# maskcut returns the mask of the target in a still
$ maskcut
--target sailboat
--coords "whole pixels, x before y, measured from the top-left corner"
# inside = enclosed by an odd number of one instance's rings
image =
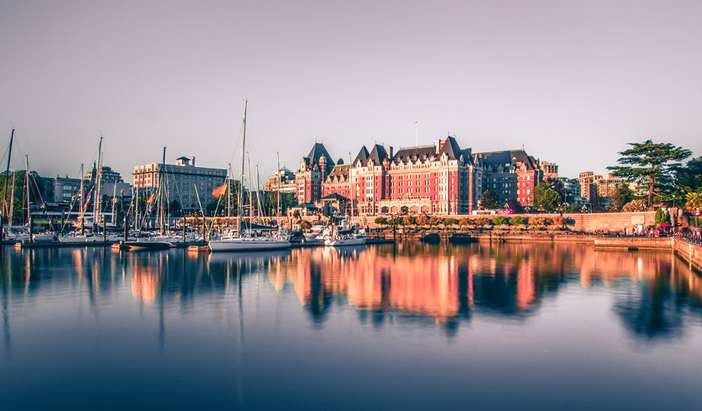
[[[140,238],[134,240],[122,241],[119,248],[127,249],[131,251],[152,250],[161,250],[170,248],[174,246],[173,242],[179,239],[166,233],[166,206],[167,198],[165,194],[165,184],[164,180],[165,170],[166,147],[163,147],[163,151],[161,167],[159,171],[159,184],[155,193],[150,194],[154,196],[155,194],[158,208],[159,235]]]
[[[282,249],[286,249],[291,247],[290,241],[282,236],[278,235],[263,236],[259,237],[242,236],[242,203],[243,179],[238,192],[237,215],[238,229],[236,234],[232,234],[208,241],[208,245],[211,251],[215,252],[220,251],[236,251],[240,252],[251,251],[260,251]],[[242,153],[241,174],[242,177],[245,171],[246,155],[245,145],[246,139],[247,113],[247,108],[248,102],[245,101],[243,121]]]
[[[344,230],[339,227],[331,226],[323,235],[325,246],[335,247],[346,246],[358,246],[365,245],[367,239],[364,232],[355,232],[352,230]]]

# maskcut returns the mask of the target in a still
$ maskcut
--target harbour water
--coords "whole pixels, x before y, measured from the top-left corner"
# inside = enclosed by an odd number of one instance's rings
[[[496,245],[434,246],[406,243],[346,249],[317,248],[253,254],[189,254],[182,250],[122,254],[101,248],[16,250],[5,248],[2,255],[2,337],[0,341],[0,409],[544,409],[702,409],[702,277],[669,252],[596,251],[593,247],[577,245]]]

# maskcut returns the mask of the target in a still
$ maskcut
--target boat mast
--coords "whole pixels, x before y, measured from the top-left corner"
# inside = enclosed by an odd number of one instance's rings
[[[111,212],[111,222],[116,225],[116,218],[115,207],[117,202],[116,195],[116,182],[114,182],[113,185],[112,207]]]
[[[135,231],[139,229],[139,186],[140,185],[136,184],[134,185],[135,189],[135,208],[134,212],[135,216],[134,227]]]
[[[102,169],[102,147],[103,137],[101,134],[99,142],[97,167],[95,177],[95,185],[93,205],[93,232],[95,232],[97,226],[100,222],[101,206],[102,200],[101,191]]]
[[[241,176],[240,187],[238,191],[237,214],[237,220],[238,226],[237,231],[241,237],[242,199],[243,183],[243,177],[245,169],[245,151],[247,116],[247,107],[249,101],[245,100],[244,114],[243,119],[243,128],[242,147],[242,151]]]
[[[253,187],[252,181],[252,177],[250,159],[249,152],[246,153],[247,157],[248,167],[247,183],[249,194],[249,230],[251,230],[254,216],[253,197],[252,187]]]
[[[80,224],[81,230],[81,234],[83,234],[85,229],[85,218],[84,195],[84,165],[85,164],[81,163],[80,172],[80,190],[79,188],[80,194],[79,217]]]
[[[163,235],[165,234],[165,184],[163,178],[165,174],[165,167],[166,149],[165,145],[163,148],[162,161],[159,174],[159,216],[160,234]]]
[[[12,176],[11,187],[10,201],[9,212],[8,223],[8,227],[11,227],[13,223],[14,211],[14,200],[15,180],[16,174],[13,170]]]
[[[228,167],[227,188],[227,225],[229,225],[231,216],[231,199],[232,201],[231,194],[231,188],[232,170],[231,163],[228,163]]]
[[[277,199],[276,216],[277,220],[280,218],[280,188],[281,182],[280,167],[279,152],[276,152],[277,160]],[[279,224],[279,222],[280,221],[276,221],[276,224]]]
[[[260,184],[259,167],[257,163],[256,165],[256,178],[257,176],[256,186],[257,190],[256,195],[257,200],[258,214],[261,216],[265,216],[265,212],[262,207],[260,196]]]
[[[26,191],[25,192],[26,199],[27,221],[27,225],[31,231],[31,219],[30,200],[29,167],[29,159],[28,155],[25,155],[25,163],[26,167],[25,176],[25,187]],[[32,233],[30,231],[30,238]]]
[[[8,155],[6,166],[5,175],[5,185],[3,195],[2,215],[0,215],[0,238],[3,238],[4,221],[8,211],[7,202],[8,186],[10,178],[9,172],[10,168],[12,151],[15,129],[13,128],[11,132]],[[11,227],[11,215],[8,220]],[[12,196],[9,201],[12,202]]]

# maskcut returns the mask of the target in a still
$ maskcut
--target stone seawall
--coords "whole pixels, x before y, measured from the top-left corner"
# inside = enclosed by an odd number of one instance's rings
[[[568,225],[568,230],[585,233],[590,233],[608,231],[622,232],[626,229],[631,230],[637,225],[650,226],[655,225],[655,212],[651,211],[646,211],[642,212],[593,213],[566,213],[562,215],[572,223]],[[354,217],[353,222],[358,225],[364,227],[382,227],[375,224],[375,217],[370,216]],[[547,218],[554,219],[561,216],[558,214],[514,214],[509,216],[510,218],[519,217],[524,217],[532,219],[537,218]],[[473,220],[498,217],[496,215],[473,215],[469,216],[448,216],[454,217],[460,220],[467,219]],[[448,228],[449,231],[459,231],[463,229],[457,226]]]
[[[693,268],[699,271],[702,271],[702,246],[700,245],[692,244],[686,241],[679,240],[675,239],[673,244],[673,248],[675,253],[682,258]]]
[[[673,239],[665,237],[661,238],[635,237],[599,237],[594,240],[594,244],[596,248],[623,248],[635,250],[642,249],[652,249],[671,250],[673,247]]]

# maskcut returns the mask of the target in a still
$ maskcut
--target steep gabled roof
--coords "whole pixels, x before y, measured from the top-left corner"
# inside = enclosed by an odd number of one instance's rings
[[[315,143],[307,156],[302,158],[308,167],[313,168],[319,165],[321,159],[324,158],[325,162],[325,167],[327,169],[322,171],[325,173],[332,169],[335,163],[331,156],[326,149],[323,144],[319,143]]]
[[[479,153],[474,154],[485,163],[493,165],[503,165],[508,164],[513,165],[518,162],[525,164],[528,169],[532,169],[537,168],[536,160],[531,156],[529,156],[522,148],[517,150],[509,150]]]
[[[454,160],[458,159],[461,155],[461,150],[459,145],[454,137],[448,136],[445,141],[442,149],[440,154],[446,153],[449,159]]]
[[[428,157],[432,157],[435,153],[435,147],[432,145],[428,146],[421,146],[405,148],[400,148],[397,152],[393,157],[392,161],[404,161],[411,158],[416,156],[417,158]]]
[[[338,164],[331,171],[326,178],[327,181],[335,181],[339,180],[343,181],[348,179],[351,165],[349,164]]]
[[[384,160],[388,158],[388,155],[385,149],[382,145],[375,144],[369,156],[369,159],[372,160],[375,165],[381,164]]]
[[[325,161],[329,164],[334,164],[334,161],[331,156],[326,149],[323,144],[319,143],[315,143],[307,156],[313,163],[317,164],[321,158],[325,158]]]
[[[367,149],[364,144],[353,162],[354,166],[355,165],[359,162],[363,165],[365,165],[370,155]]]

